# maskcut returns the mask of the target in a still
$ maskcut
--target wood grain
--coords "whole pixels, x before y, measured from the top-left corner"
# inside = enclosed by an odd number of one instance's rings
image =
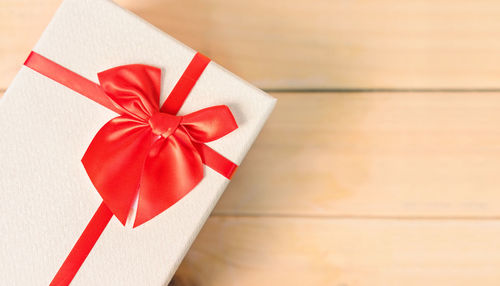
[[[333,217],[436,218],[500,218],[500,177],[497,172],[500,164],[500,93],[397,93],[272,93],[279,100],[276,109],[216,207],[214,214],[223,215]]]
[[[273,1],[260,0],[248,1],[214,0],[150,0],[144,1],[118,0],[117,3],[129,9],[190,46],[205,53],[232,71],[262,88],[273,89],[304,88],[308,89],[335,88],[371,89],[377,88],[418,89],[484,89],[499,88],[500,60],[500,2],[491,0],[469,1],[464,0],[416,1],[383,0],[341,1],[320,0],[312,2],[305,0]],[[7,86],[46,25],[61,0],[2,0],[0,6],[0,88]]]
[[[276,108],[260,136],[239,169],[215,210],[215,214],[240,215],[366,216],[401,217],[500,217],[500,177],[498,173],[500,162],[500,93],[393,93],[272,93],[279,99]]]
[[[368,285],[372,286],[403,285],[407,286],[436,285],[497,285],[500,280],[500,245],[498,241],[500,234],[500,221],[495,221],[387,220],[318,219],[298,218],[254,218],[212,217],[207,223],[179,269],[174,286],[229,286],[280,285],[287,286],[318,285],[347,286]]]

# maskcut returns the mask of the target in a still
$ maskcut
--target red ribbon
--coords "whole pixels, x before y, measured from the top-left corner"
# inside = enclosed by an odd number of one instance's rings
[[[210,107],[182,116],[176,115],[194,85],[210,60],[202,55],[197,53],[161,108],[159,104],[161,85],[161,70],[147,65],[129,65],[116,67],[98,74],[100,85],[96,84],[34,52],[26,60],[25,65],[116,112],[120,115],[106,123],[95,136],[83,157],[82,162],[92,182],[103,199],[103,202],[91,220],[54,278],[50,285],[69,285],[113,215],[117,217],[122,224],[126,223],[134,202],[138,197],[138,204],[134,227],[143,224],[173,205],[193,189],[203,179],[203,163],[230,179],[237,166],[204,144],[222,137],[236,129],[237,125],[229,108],[224,105]]]

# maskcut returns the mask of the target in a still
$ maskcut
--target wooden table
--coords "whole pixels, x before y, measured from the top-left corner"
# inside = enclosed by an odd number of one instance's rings
[[[182,264],[172,284],[188,286],[320,285],[335,286],[371,285],[500,285],[500,1],[430,0],[416,1],[382,0],[347,1],[267,0],[238,1],[226,0],[117,0],[121,4],[279,99],[276,110]],[[55,11],[60,0],[1,0],[0,5],[0,88],[4,91]]]

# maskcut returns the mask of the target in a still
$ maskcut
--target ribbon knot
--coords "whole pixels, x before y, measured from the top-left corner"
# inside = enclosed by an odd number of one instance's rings
[[[203,179],[203,154],[207,147],[203,144],[220,138],[236,129],[237,125],[231,112],[227,106],[223,105],[208,107],[186,115],[180,116],[163,112],[159,107],[161,84],[161,69],[144,65],[128,65],[118,67],[99,73],[98,76],[101,88],[120,114],[105,124],[95,136],[81,160],[92,182],[107,206],[122,224],[126,223],[134,201],[138,199],[137,211],[134,227],[146,222],[170,207],[193,189]]]
[[[157,112],[150,118],[148,122],[154,134],[166,138],[173,134],[180,124],[182,117],[173,115],[167,113]]]

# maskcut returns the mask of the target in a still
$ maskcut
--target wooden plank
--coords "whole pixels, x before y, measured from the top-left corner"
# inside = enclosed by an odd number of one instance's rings
[[[262,88],[468,88],[499,88],[500,60],[500,1],[441,0],[408,1],[388,0],[337,1],[321,0],[312,2],[305,0],[272,1],[260,0],[249,1],[209,0],[201,2],[196,0],[175,1],[171,0],[118,0],[117,2],[194,48],[207,54],[226,67]],[[61,0],[2,0],[0,7],[0,89],[7,86],[46,25]]]
[[[500,162],[500,94],[490,93],[296,93],[287,94],[273,93],[279,100],[275,111],[222,197],[214,212],[217,215],[251,215],[335,217],[490,217],[500,217],[500,177],[498,173]]]
[[[465,285],[498,285],[500,261],[500,222],[496,220],[471,221],[425,220],[365,220],[339,219],[212,217],[205,226],[177,272],[173,285],[179,286],[284,285],[290,286],[315,285],[355,286],[360,285],[380,286],[393,285]]]
[[[275,93],[279,103],[260,136],[239,169],[215,210],[215,214],[238,215],[369,216],[398,217],[445,217],[449,216],[470,217],[500,217],[500,175],[500,93],[293,93],[287,94]]]

